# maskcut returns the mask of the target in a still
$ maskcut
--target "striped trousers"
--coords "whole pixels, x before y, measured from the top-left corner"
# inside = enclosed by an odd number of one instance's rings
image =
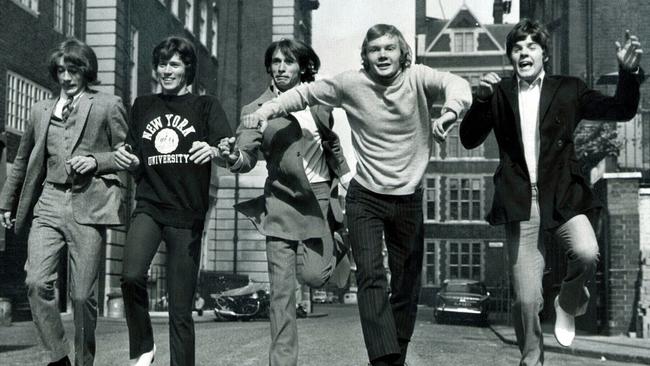
[[[397,196],[380,194],[369,191],[353,180],[350,184],[346,200],[346,214],[351,244],[355,261],[357,265],[358,303],[363,334],[370,361],[393,355],[398,364],[403,364],[407,347],[414,329],[419,295],[423,255],[423,229],[422,190],[418,189],[414,194]],[[387,278],[382,251],[384,240],[388,254],[388,264],[391,275],[390,282],[390,297],[387,288]]]

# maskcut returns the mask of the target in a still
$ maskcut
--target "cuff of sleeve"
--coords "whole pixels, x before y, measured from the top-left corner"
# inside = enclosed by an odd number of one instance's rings
[[[341,184],[342,184],[347,187],[350,182],[354,176],[354,174],[350,171],[341,176],[340,179]]]
[[[461,111],[463,110],[463,106],[459,102],[451,101],[447,101],[443,106],[441,110],[441,115],[449,111],[449,112],[453,112],[456,116],[457,119],[460,115]]]
[[[240,152],[238,158],[238,160],[229,167],[231,168],[229,168],[231,172],[236,172],[242,167],[243,163],[243,159],[241,151]]]

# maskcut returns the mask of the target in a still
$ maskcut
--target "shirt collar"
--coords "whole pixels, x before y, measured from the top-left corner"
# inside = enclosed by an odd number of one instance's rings
[[[529,83],[526,81],[522,79],[517,76],[518,86],[520,90],[527,90],[531,88],[536,85],[540,86],[541,87],[543,80],[545,76],[545,72],[543,68],[538,75],[536,79]]]
[[[282,94],[283,92],[279,90],[275,84],[275,81],[273,80],[271,81],[270,90],[276,97]],[[293,87],[297,86],[301,84],[301,82],[300,82]]]

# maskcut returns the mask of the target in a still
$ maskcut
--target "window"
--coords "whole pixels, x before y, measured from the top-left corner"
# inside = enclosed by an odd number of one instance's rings
[[[483,182],[482,178],[459,178],[449,177],[447,181],[449,198],[448,203],[449,207],[448,212],[448,221],[467,221],[482,220],[482,190]]]
[[[68,36],[74,36],[75,28],[75,14],[76,0],[68,0],[67,5],[65,8],[65,15],[66,23],[65,34]]]
[[[178,18],[179,14],[179,0],[171,0],[171,2],[170,6],[172,14]]]
[[[447,279],[456,279],[460,278],[465,279],[482,280],[482,249],[483,247],[480,242],[450,241],[447,245],[448,266]]]
[[[424,211],[425,220],[430,221],[435,221],[439,220],[439,182],[437,177],[431,176],[427,176],[425,179],[425,186],[424,198],[425,200],[424,207],[425,213]]]
[[[54,8],[54,24],[53,28],[57,31],[59,32],[63,32],[63,0],[54,0],[53,6]]]
[[[475,37],[473,32],[454,32],[453,35],[453,47],[454,53],[466,53],[475,51],[474,39]]]
[[[218,13],[215,9],[212,14],[211,23],[212,35],[211,48],[211,52],[214,57],[217,57],[218,53]]]
[[[423,277],[424,281],[423,285],[426,286],[438,285],[440,282],[440,270],[439,265],[440,251],[440,247],[439,243],[435,241],[431,241],[427,240],[425,243],[425,253],[423,269]]]
[[[14,2],[35,13],[38,13],[38,0],[13,0]]]
[[[194,19],[193,12],[194,0],[185,0],[185,24],[187,28],[191,32],[193,32],[194,26]]]
[[[7,72],[7,88],[6,92],[7,96],[6,109],[5,115],[6,127],[20,131],[24,131],[31,107],[36,102],[48,98],[52,95],[50,90],[35,83],[19,75],[12,72]]]
[[[483,157],[484,151],[484,146],[483,144],[473,149],[469,150],[465,149],[460,140],[459,131],[459,127],[458,125],[450,130],[449,131],[446,140],[444,144],[447,158],[479,158]],[[456,123],[460,124],[460,120]]]
[[[207,8],[207,4],[206,0],[200,0],[200,5],[199,28],[199,32],[200,42],[204,44],[205,45],[207,45],[207,14],[208,16]]]
[[[134,27],[130,27],[130,44],[129,63],[130,85],[130,95],[131,105],[134,101],[138,94],[137,92],[138,82],[138,58],[139,36],[138,30]]]

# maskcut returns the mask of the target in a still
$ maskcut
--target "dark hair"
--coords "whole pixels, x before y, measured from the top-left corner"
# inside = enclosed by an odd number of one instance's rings
[[[541,46],[544,53],[544,62],[546,62],[550,56],[549,49],[548,51],[550,37],[549,32],[543,24],[538,21],[532,21],[529,19],[525,18],[516,24],[506,37],[506,53],[509,58],[516,43],[527,38],[530,35],[533,41]]]
[[[300,79],[303,82],[309,82],[314,81],[314,77],[317,73],[320,67],[320,59],[312,48],[308,45],[301,41],[292,39],[280,39],[282,40],[272,42],[266,50],[264,61],[267,73],[271,74],[271,67],[273,55],[277,49],[281,51],[285,57],[293,57],[298,64],[301,72]]]
[[[368,43],[385,35],[389,35],[397,38],[401,53],[400,60],[400,65],[402,69],[410,67],[412,60],[412,52],[410,47],[402,34],[395,26],[386,24],[377,24],[368,29],[368,30],[362,44],[361,51],[362,64],[365,70],[368,71],[369,67],[367,56],[367,49]]]
[[[161,61],[168,61],[177,53],[179,54],[180,58],[186,67],[186,74],[187,86],[192,84],[196,73],[197,65],[197,59],[195,49],[193,43],[186,38],[174,36],[170,36],[162,41],[154,48],[152,56],[152,65],[155,70]]]
[[[48,60],[48,68],[50,75],[54,81],[59,82],[58,77],[58,62],[61,57],[65,63],[69,63],[78,67],[84,79],[87,84],[99,84],[97,77],[98,67],[97,58],[92,48],[83,42],[74,38],[69,38],[64,41],[55,49],[51,53]]]

